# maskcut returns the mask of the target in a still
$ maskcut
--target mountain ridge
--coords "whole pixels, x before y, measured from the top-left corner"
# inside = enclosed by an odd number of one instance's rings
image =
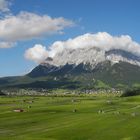
[[[135,84],[140,84],[140,57],[129,52],[123,50],[117,49],[107,51],[103,51],[98,48],[86,49],[83,48],[79,50],[71,50],[73,51],[68,50],[64,52],[58,54],[53,58],[47,57],[45,61],[40,64],[36,67],[29,73],[24,76],[19,77],[7,78],[0,78],[0,87],[7,87],[30,88],[45,88],[49,89],[62,88],[84,89],[89,88],[87,89],[98,88],[121,88],[119,87],[125,88],[129,86],[131,87]]]
[[[85,63],[83,64],[89,63],[94,69],[94,66],[101,62],[108,60],[112,62],[112,63],[116,63],[120,61],[122,61],[130,63],[135,65],[139,65],[140,67],[140,57],[129,52],[123,50],[117,49],[115,49],[107,51],[102,50],[98,48],[94,47],[95,48],[82,48],[73,50],[67,49],[57,54],[52,58],[48,57],[42,64],[43,65],[48,64],[53,65],[59,67],[57,66],[62,66],[68,63],[69,64],[73,64],[77,65],[81,63]]]

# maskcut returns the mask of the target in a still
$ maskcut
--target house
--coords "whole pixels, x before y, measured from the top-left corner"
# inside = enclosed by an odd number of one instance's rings
[[[24,112],[24,110],[22,109],[15,109],[12,111],[17,112]]]

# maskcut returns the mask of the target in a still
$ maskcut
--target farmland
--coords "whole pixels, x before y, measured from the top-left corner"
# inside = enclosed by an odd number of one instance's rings
[[[74,96],[54,97],[28,96],[14,97],[16,96],[8,97],[0,97],[0,139],[3,140],[140,140],[140,126],[139,128],[140,121],[140,96],[126,97],[122,97],[110,95],[86,95],[84,96]],[[14,109],[23,109],[23,112],[14,112]]]

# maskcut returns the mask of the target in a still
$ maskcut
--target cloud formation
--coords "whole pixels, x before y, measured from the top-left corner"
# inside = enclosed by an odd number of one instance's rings
[[[21,12],[17,15],[9,15],[2,19],[0,19],[0,40],[7,42],[15,42],[19,41],[32,39],[44,36],[46,36],[54,34],[58,34],[63,32],[64,28],[73,26],[74,24],[74,22],[70,20],[68,20],[62,17],[54,18],[51,17],[47,15],[38,15],[33,13],[25,12]]]
[[[9,12],[10,11],[9,6],[10,6],[10,2],[7,0],[0,0],[0,11],[3,12]]]
[[[63,18],[64,17],[54,18],[49,17],[51,16],[45,15],[41,16],[33,13],[25,12],[21,12],[16,16],[9,16],[4,19],[1,19],[0,22],[0,38],[4,40],[13,41],[30,39],[42,36],[43,35],[49,35],[59,33],[66,27],[68,27],[73,25],[75,24],[71,21]]]
[[[40,63],[45,60],[48,55],[48,53],[45,46],[43,46],[38,44],[37,43],[34,47],[30,48],[27,50],[26,51],[24,55],[26,59],[33,61],[37,63]]]
[[[0,44],[0,48],[9,48],[13,47],[16,43],[11,42],[7,42],[1,41]]]
[[[70,49],[87,48],[87,47],[92,48],[97,47],[101,49],[102,50],[107,51],[113,49],[121,49],[135,54],[140,55],[140,44],[139,44],[132,40],[130,36],[126,35],[116,36],[112,36],[106,32],[99,32],[95,34],[92,34],[88,33],[77,37],[72,39],[68,39],[67,41],[57,41],[52,44],[49,48],[50,51],[49,54],[52,57],[54,57],[56,54],[65,49]]]
[[[48,52],[47,53],[46,58],[43,54],[44,61],[47,57],[47,56],[51,57],[55,57],[55,55],[66,50],[66,49],[75,50],[81,48],[95,48],[95,47],[100,49],[104,51],[106,51],[114,49],[119,49],[130,52],[136,55],[140,56],[140,44],[136,43],[138,42],[133,41],[131,37],[127,35],[116,36],[112,36],[106,32],[99,32],[95,34],[92,34],[88,33],[77,37],[72,39],[69,39],[65,41],[58,41],[54,42],[51,46],[47,47],[49,49],[44,51]],[[34,61],[33,58],[32,60]],[[34,51],[36,51],[35,49]],[[43,60],[42,58],[41,60]],[[41,58],[41,55],[40,56]]]

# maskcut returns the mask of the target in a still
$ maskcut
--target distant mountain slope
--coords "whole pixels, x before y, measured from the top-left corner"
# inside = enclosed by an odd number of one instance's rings
[[[76,66],[74,65],[67,64],[64,66],[60,68],[60,67],[56,70],[55,68],[55,71],[48,72],[48,68],[46,68],[46,72],[44,68],[46,67],[40,65],[30,73],[29,72],[28,76],[32,76],[32,78],[37,76],[38,78],[38,74],[36,75],[32,75],[36,73],[33,71],[38,69],[39,70],[35,72],[37,73],[41,73],[42,74],[41,77],[44,73],[44,77],[49,77],[55,81],[59,81],[64,78],[65,78],[70,81],[74,81],[79,83],[81,87],[86,87],[86,86],[90,87],[89,84],[92,87],[96,86],[96,81],[99,80],[111,87],[116,87],[120,85],[125,85],[125,86],[129,85],[130,86],[134,84],[135,83],[140,83],[140,67],[136,65],[133,65],[129,63],[125,62],[121,62],[111,65],[113,64],[109,61],[105,61],[101,63],[100,63],[93,69],[91,68],[89,64],[82,64],[82,63]]]

